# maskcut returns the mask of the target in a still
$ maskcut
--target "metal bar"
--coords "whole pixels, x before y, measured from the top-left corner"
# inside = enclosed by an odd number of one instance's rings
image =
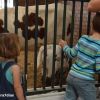
[[[17,5],[15,3],[16,0],[13,0],[13,6]]]
[[[36,4],[36,10],[35,14],[36,12],[35,21],[35,47],[34,51],[35,49],[34,54],[34,90],[36,90],[37,76],[37,51],[38,39],[37,41],[38,37],[38,0],[35,0]]]
[[[7,32],[7,0],[4,0],[4,32]]]
[[[79,31],[79,39],[82,35],[82,25],[83,13],[83,2],[81,2],[81,6],[80,13],[80,18]]]
[[[14,0],[15,8],[15,34],[18,34],[18,0]],[[15,62],[17,63],[17,58],[15,58]]]
[[[52,81],[51,85],[52,83],[52,88],[54,88],[54,81],[55,67],[55,61],[56,47],[56,40],[57,26],[57,6],[58,0],[55,0],[55,5],[54,18],[54,34],[53,47],[53,58],[52,71]]]
[[[74,46],[73,45],[73,39],[74,27],[74,20],[75,8],[75,1],[73,1],[73,2],[72,15],[72,16],[71,29],[71,36],[70,43],[70,47]],[[70,59],[69,64],[70,68],[72,64],[72,59]],[[69,68],[69,70],[70,70],[70,69]]]
[[[91,16],[91,12],[88,12],[88,18],[87,29],[87,35],[91,34],[90,33],[90,24]]]
[[[48,0],[45,0],[45,31],[44,44],[44,60],[43,73],[43,89],[45,89],[45,85],[46,79],[45,81],[46,77],[46,60],[47,46],[47,35],[48,21]]]
[[[14,0],[15,8],[15,33],[18,34],[18,0]]]
[[[66,20],[66,11],[67,11],[66,7],[67,5],[66,4],[67,0],[64,0],[64,5],[63,16],[63,20],[62,33],[62,39],[65,40],[65,32]],[[64,55],[62,50],[61,59],[61,63],[60,76],[60,87],[62,87],[62,83],[63,79],[62,81],[63,73],[63,61]]]
[[[28,0],[25,0],[25,61],[24,59],[25,63],[24,61],[25,65],[24,72],[25,72],[24,76],[25,82],[25,89],[27,92],[27,71],[28,67],[27,69],[28,65],[27,67],[28,61]]]
[[[75,9],[75,1],[73,1],[72,13],[72,17],[71,28],[71,36],[70,43],[70,47],[74,46],[73,45],[73,39],[74,27],[74,21]]]

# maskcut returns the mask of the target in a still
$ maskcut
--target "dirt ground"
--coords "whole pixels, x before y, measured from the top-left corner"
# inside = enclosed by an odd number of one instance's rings
[[[30,51],[28,51],[28,58],[27,71],[27,87],[29,88],[33,88],[34,84],[34,52]],[[24,56],[24,51],[22,51],[21,50],[20,55],[18,58],[18,63],[20,66],[22,70],[22,71],[24,75],[24,64],[25,66],[24,62],[25,64],[24,59],[25,59]],[[42,67],[40,67],[39,69],[38,67],[37,74],[37,78],[38,76],[37,83],[37,87],[41,87],[42,86],[41,82],[42,84],[42,75],[40,71],[38,71],[42,69]]]

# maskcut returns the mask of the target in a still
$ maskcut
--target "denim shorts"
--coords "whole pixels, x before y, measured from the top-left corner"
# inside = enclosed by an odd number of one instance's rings
[[[82,80],[69,75],[68,75],[67,79],[67,83],[66,90],[64,98],[66,100],[77,100],[79,96],[81,99],[82,100],[96,100],[96,92],[95,85],[95,81]]]

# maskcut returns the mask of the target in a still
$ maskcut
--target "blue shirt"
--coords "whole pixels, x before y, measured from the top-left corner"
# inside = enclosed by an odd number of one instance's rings
[[[76,61],[72,64],[71,69],[69,72],[69,74],[70,74],[76,77],[87,80],[94,80],[94,76],[96,72],[100,73],[100,40],[98,40],[91,38],[87,35],[83,36],[79,39],[79,40],[77,44],[72,48],[71,48],[68,46],[64,46],[63,49],[64,53],[68,55],[71,58],[73,58],[77,56],[77,57]]]

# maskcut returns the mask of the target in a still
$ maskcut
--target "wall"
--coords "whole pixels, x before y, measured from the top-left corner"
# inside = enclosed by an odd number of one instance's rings
[[[74,30],[74,34],[73,39],[74,37],[73,45],[75,45],[79,37],[79,29],[80,23],[79,25],[80,19],[80,11],[81,3],[79,2],[75,2],[75,21]],[[88,4],[86,1],[83,5],[83,13],[82,26],[82,34],[84,34],[82,35],[87,34],[87,30],[88,16]],[[95,14],[96,13],[91,13],[91,22],[93,18]],[[72,6],[72,2],[70,1],[69,0],[67,4]],[[90,29],[90,33],[91,35],[91,31]]]

